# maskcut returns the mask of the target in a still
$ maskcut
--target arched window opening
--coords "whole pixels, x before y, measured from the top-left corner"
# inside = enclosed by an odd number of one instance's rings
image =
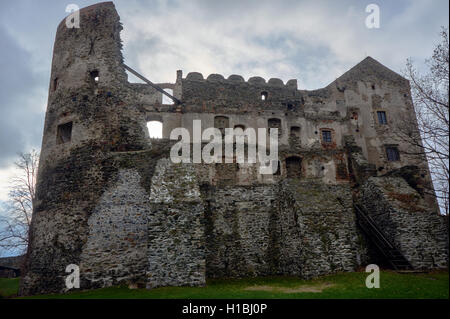
[[[147,126],[150,138],[158,139],[162,139],[163,137],[163,123],[159,121],[149,121],[151,122],[147,122]]]
[[[286,169],[287,177],[290,178],[301,178],[301,168],[302,170],[301,163],[301,158],[296,156],[294,156],[286,158]]]
[[[57,144],[62,144],[67,143],[71,141],[72,132],[73,122],[67,122],[69,123],[62,124],[57,126]]]
[[[244,125],[235,125],[234,127],[235,133],[237,136],[241,136],[244,135],[245,127]],[[241,133],[239,129],[243,130],[242,131]]]
[[[264,91],[262,92],[261,93],[261,99],[262,101],[266,101],[268,97],[268,92]]]
[[[162,95],[162,104],[167,105],[173,105],[174,103],[174,101],[172,99],[167,96],[163,94]],[[164,89],[164,91],[173,96],[173,90],[171,89]]]
[[[298,126],[292,126],[290,130],[290,136],[296,138],[300,138],[300,127]]]

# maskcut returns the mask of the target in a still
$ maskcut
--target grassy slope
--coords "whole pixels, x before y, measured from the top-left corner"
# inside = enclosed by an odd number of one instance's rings
[[[368,289],[365,285],[365,279],[368,274],[363,272],[343,273],[326,276],[313,280],[306,281],[291,277],[277,277],[234,279],[209,280],[207,287],[168,287],[149,290],[143,289],[136,289],[132,290],[125,287],[114,287],[82,292],[74,292],[63,295],[34,296],[33,298],[171,298],[185,298],[189,299],[204,298],[222,298],[226,299],[235,298],[440,298],[449,299],[449,281],[448,272],[437,272],[425,274],[402,274],[386,271],[382,271],[380,279],[380,289]],[[319,292],[286,293],[281,291],[250,291],[244,289],[250,286],[270,286],[295,288],[306,285],[311,286],[319,285],[324,283],[335,284]],[[9,283],[4,286],[5,280],[0,280],[0,296],[11,291],[11,286],[15,285],[17,290],[18,281],[9,279]]]

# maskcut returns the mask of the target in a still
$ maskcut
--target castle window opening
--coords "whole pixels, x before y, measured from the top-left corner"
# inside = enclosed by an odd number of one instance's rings
[[[53,91],[56,91],[58,86],[58,78],[55,78],[53,81]]]
[[[162,95],[162,104],[167,105],[173,105],[174,103],[174,101],[170,98],[167,96],[163,94]],[[171,89],[164,89],[165,92],[173,96],[173,90]]]
[[[67,143],[71,141],[72,130],[73,122],[69,122],[64,124],[58,125],[57,130],[57,144],[62,144]]]
[[[225,128],[229,128],[229,118],[224,116],[216,116],[214,119],[214,127],[219,129],[221,132],[223,138],[225,135]]]
[[[91,83],[96,84],[100,83],[99,82],[99,71],[95,70],[90,72]]]
[[[296,138],[300,138],[300,127],[298,126],[292,126],[290,130],[290,136]]]
[[[269,132],[270,135],[270,130],[273,128],[277,128],[278,130],[278,136],[281,136],[281,120],[277,118],[272,118],[268,120],[268,124]]]
[[[301,158],[296,156],[293,156],[286,158],[286,173],[288,178],[300,178],[301,176]]]
[[[325,143],[332,143],[332,134],[331,130],[322,130],[322,142]]]
[[[239,129],[243,130],[241,131],[243,132],[238,131],[240,132],[235,132],[235,135],[238,136],[242,136],[244,135],[245,127],[246,126],[242,125],[238,124],[240,125],[235,125],[234,128],[234,130]]]
[[[163,137],[163,123],[159,121],[149,121],[148,123],[147,121],[147,126],[150,138],[158,139],[162,139]]]
[[[386,153],[388,161],[399,161],[400,159],[400,155],[397,147],[395,146],[387,146],[386,149]]]
[[[377,111],[378,120],[379,124],[387,124],[386,112],[384,111]]]
[[[264,91],[262,92],[261,93],[261,99],[262,101],[266,101],[268,97],[268,92]]]
[[[343,180],[347,179],[348,177],[347,165],[346,164],[344,160],[339,160],[337,164],[336,165],[336,179]]]

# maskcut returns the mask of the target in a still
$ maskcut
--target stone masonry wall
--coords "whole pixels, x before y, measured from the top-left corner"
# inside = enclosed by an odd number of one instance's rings
[[[150,211],[148,194],[140,184],[140,174],[134,169],[121,169],[118,173],[118,181],[104,192],[88,221],[89,229],[88,239],[83,249],[80,260],[80,270],[83,280],[81,286],[86,287],[102,287],[114,285],[123,282],[145,282],[146,269],[148,268],[147,255],[147,244],[148,230],[147,221]]]
[[[300,274],[302,278],[309,278],[339,271],[353,271],[359,266],[368,263],[367,246],[356,224],[352,203],[352,192],[349,184],[329,185],[293,179],[289,179],[282,182],[280,188],[279,205],[282,236],[281,240],[282,246],[282,268],[291,267],[291,263],[299,263]]]
[[[276,186],[264,185],[259,186],[244,186],[238,187],[234,186],[220,188],[206,187],[202,189],[206,204],[205,219],[207,257],[206,262],[206,274],[208,278],[217,277],[235,277],[265,275],[277,273],[271,253],[276,253],[279,247],[275,247],[271,236],[278,225],[273,223],[273,216],[277,214],[275,203],[276,197]]]
[[[428,205],[415,189],[410,187],[404,179],[397,177],[371,177],[361,188],[359,200],[369,214],[376,222],[396,248],[400,250],[407,260],[411,263],[414,268],[422,269],[444,268],[448,267],[448,233],[444,218]]]
[[[268,185],[214,188],[204,187],[203,194],[207,203],[206,217],[207,277],[229,277],[271,275],[281,274],[286,275],[296,275],[307,278],[338,271],[351,271],[368,260],[366,245],[356,226],[355,217],[352,206],[352,193],[348,184],[331,185],[289,179],[274,185]]]
[[[150,196],[150,203],[151,211],[148,216],[148,224],[147,255],[149,266],[147,273],[148,278],[147,287],[151,288],[161,286],[204,285],[206,281],[205,274],[204,210],[196,175],[193,166],[189,164],[173,164],[167,157],[158,161],[152,181]]]

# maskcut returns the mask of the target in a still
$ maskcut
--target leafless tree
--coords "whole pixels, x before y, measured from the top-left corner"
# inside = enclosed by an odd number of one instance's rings
[[[442,27],[440,34],[440,42],[435,46],[432,57],[424,61],[427,68],[426,74],[419,72],[411,59],[407,60],[405,75],[410,82],[415,114],[417,118],[418,132],[416,123],[410,123],[405,119],[400,130],[403,140],[411,145],[409,155],[416,156],[422,158],[427,157],[434,188],[436,197],[441,208],[441,212],[448,215],[449,197],[449,78],[449,43],[448,28]],[[415,122],[415,118],[409,120]]]
[[[9,193],[9,197],[4,214],[0,218],[0,247],[3,250],[18,250],[22,253],[25,253],[28,243],[28,233],[30,225],[35,195],[35,187],[39,158],[39,153],[33,149],[30,153],[20,153],[19,158],[15,163],[18,173],[11,179],[11,189]]]

